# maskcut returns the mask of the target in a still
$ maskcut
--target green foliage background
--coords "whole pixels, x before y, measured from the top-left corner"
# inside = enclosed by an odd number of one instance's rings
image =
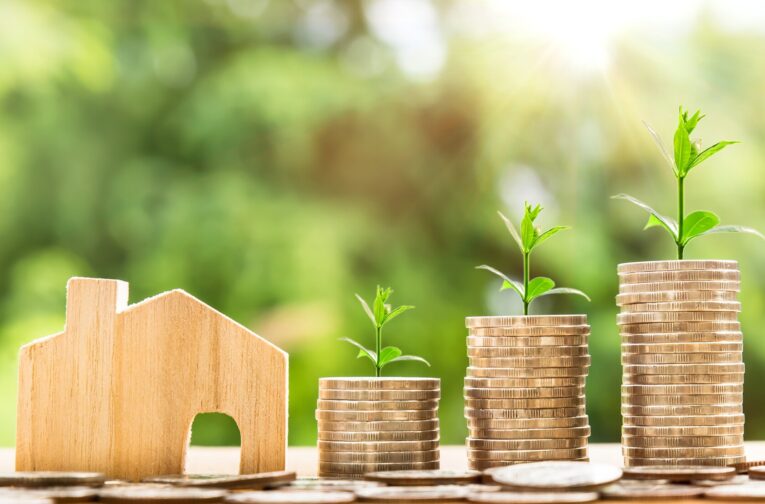
[[[499,280],[473,267],[487,262],[519,278],[521,259],[495,211],[499,209],[518,221],[524,197],[547,206],[540,225],[566,224],[575,227],[539,249],[531,272],[588,292],[593,303],[569,295],[538,300],[533,312],[587,312],[591,317],[593,362],[587,392],[594,441],[616,441],[619,434],[619,340],[615,324],[616,264],[623,261],[671,258],[674,244],[657,230],[640,231],[646,215],[609,195],[627,191],[670,215],[674,210],[674,180],[640,121],[652,123],[669,145],[679,103],[708,114],[699,131],[704,138],[743,141],[703,165],[688,184],[687,209],[714,209],[724,222],[765,228],[765,102],[761,98],[765,72],[765,33],[730,29],[702,11],[680,30],[656,37],[651,30],[622,32],[613,42],[609,66],[601,71],[578,71],[550,53],[545,42],[513,35],[513,30],[466,34],[452,26],[466,8],[481,18],[481,2],[444,1],[429,5],[446,54],[441,70],[424,80],[401,71],[395,50],[372,30],[369,11],[379,2],[332,1],[79,1],[5,0],[0,7],[0,446],[14,443],[16,356],[19,345],[63,328],[66,278],[77,274],[129,280],[132,303],[164,290],[181,287],[272,340],[290,352],[290,443],[311,444],[315,439],[314,410],[319,376],[369,374],[369,363],[355,358],[355,349],[336,340],[344,335],[371,344],[372,333],[353,293],[371,297],[376,283],[395,287],[395,303],[418,306],[389,327],[386,341],[430,360],[432,368],[408,362],[387,367],[386,373],[439,376],[443,379],[442,442],[461,443],[465,435],[460,386],[466,365],[464,316],[519,312],[520,304],[510,292],[498,293]],[[711,236],[690,245],[687,258],[738,258],[742,267],[747,384],[765,380],[765,341],[760,337],[765,301],[765,247],[753,237]],[[194,432],[197,441],[209,444],[237,443],[238,435],[232,425],[207,416]],[[765,405],[752,385],[746,388],[747,439],[765,435]],[[400,19],[409,36],[419,31]]]

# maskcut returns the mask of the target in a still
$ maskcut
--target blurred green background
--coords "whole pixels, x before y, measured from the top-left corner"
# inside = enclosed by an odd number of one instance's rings
[[[714,209],[724,222],[765,228],[765,58],[765,8],[758,2],[540,2],[388,0],[353,1],[307,0],[78,1],[4,0],[0,3],[0,445],[14,444],[17,347],[29,340],[61,330],[64,322],[65,282],[73,274],[117,278],[130,282],[131,303],[171,288],[182,288],[263,335],[290,352],[290,444],[312,444],[315,439],[314,411],[319,376],[365,374],[373,370],[338,338],[348,336],[370,343],[373,332],[353,293],[370,298],[377,283],[394,286],[393,303],[418,306],[387,329],[387,342],[430,359],[431,369],[409,362],[385,368],[388,373],[442,377],[442,442],[462,443],[465,433],[460,390],[466,364],[464,316],[519,313],[520,305],[491,274],[473,268],[485,262],[518,276],[521,260],[495,211],[499,209],[519,219],[524,198],[545,205],[541,225],[568,224],[575,228],[539,249],[533,271],[590,293],[592,304],[567,296],[535,303],[534,312],[586,312],[591,316],[593,363],[587,389],[593,441],[616,441],[619,434],[620,363],[614,304],[617,262],[671,258],[672,242],[658,230],[641,231],[646,216],[627,203],[609,200],[609,195],[625,191],[673,214],[675,182],[641,122],[650,122],[670,145],[679,103],[708,114],[697,130],[708,144],[721,138],[743,141],[710,160],[688,180],[688,209]],[[741,261],[748,384],[765,381],[765,342],[760,333],[765,305],[765,244],[750,236],[720,235],[693,242],[688,258],[735,258]],[[239,435],[230,422],[211,416],[197,423],[193,439],[202,444],[236,444]],[[765,404],[751,384],[746,390],[747,439],[765,436]]]

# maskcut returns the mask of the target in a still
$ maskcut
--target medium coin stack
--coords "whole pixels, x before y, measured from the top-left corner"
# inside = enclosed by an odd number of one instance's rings
[[[585,315],[546,316],[466,317],[469,365],[465,381],[465,410],[469,431],[467,441],[469,468],[477,470],[526,462],[558,460],[586,460],[590,429],[585,409],[584,386],[590,363],[588,340],[590,329]]]
[[[397,470],[417,470],[436,469],[440,468],[438,406],[440,398],[440,380],[433,378],[349,378],[322,378],[319,382],[319,396],[316,416],[318,427],[319,475],[323,477],[336,477],[347,478],[360,477],[369,472]]]
[[[625,466],[662,465],[731,465],[744,462],[743,431],[744,427],[743,402],[744,365],[742,361],[743,337],[738,319],[741,306],[737,299],[740,277],[737,261],[704,261],[679,260],[619,264],[618,270],[620,287],[617,301],[620,311],[617,320],[621,336],[623,374],[622,397],[622,446]]]

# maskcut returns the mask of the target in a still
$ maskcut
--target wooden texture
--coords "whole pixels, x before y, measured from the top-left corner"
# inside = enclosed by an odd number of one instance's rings
[[[283,469],[285,462],[287,411],[287,355],[272,344],[183,291],[176,289],[128,306],[128,284],[115,280],[72,278],[67,285],[66,329],[62,332],[30,343],[20,350],[16,464],[17,470],[85,470],[105,472],[111,477],[135,480],[151,475],[183,472],[191,425],[197,413],[220,412],[231,416],[239,427],[242,441],[240,471],[246,473]]]

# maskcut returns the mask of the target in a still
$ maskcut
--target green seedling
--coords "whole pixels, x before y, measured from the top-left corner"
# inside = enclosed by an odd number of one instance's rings
[[[590,299],[585,293],[577,289],[558,287],[552,279],[545,277],[530,278],[530,258],[533,250],[558,232],[569,229],[567,226],[555,226],[543,232],[539,228],[534,226],[534,222],[542,210],[540,204],[533,207],[527,201],[519,233],[511,221],[500,212],[498,212],[514,240],[517,244],[523,256],[523,281],[519,282],[510,278],[500,271],[490,266],[484,265],[476,267],[492,272],[503,280],[500,290],[511,289],[519,295],[523,303],[524,309],[524,315],[528,315],[529,306],[534,299],[543,296],[557,294],[572,294],[582,296],[589,301]]]
[[[677,220],[661,214],[642,201],[626,194],[620,194],[612,197],[629,201],[649,213],[648,221],[644,228],[661,227],[669,233],[677,246],[677,259],[683,259],[684,251],[690,241],[701,236],[718,233],[750,233],[765,239],[759,231],[748,227],[733,225],[720,225],[720,218],[711,211],[695,211],[685,216],[685,179],[694,168],[729,145],[739,143],[735,141],[720,141],[702,150],[700,140],[691,140],[691,135],[704,115],[698,110],[691,116],[680,106],[678,126],[674,136],[674,158],[669,155],[657,133],[646,123],[646,127],[661,151],[664,158],[672,169],[677,181]]]
[[[429,362],[422,357],[411,355],[404,355],[399,348],[392,346],[382,347],[382,330],[384,326],[399,315],[415,308],[414,306],[403,305],[395,308],[386,303],[393,292],[391,288],[382,288],[378,285],[372,309],[358,293],[356,296],[373,325],[375,332],[375,350],[371,350],[351,338],[341,338],[341,340],[349,343],[360,349],[357,358],[367,358],[374,364],[376,377],[381,377],[383,367],[394,362],[409,361],[418,361],[430,366]]]

